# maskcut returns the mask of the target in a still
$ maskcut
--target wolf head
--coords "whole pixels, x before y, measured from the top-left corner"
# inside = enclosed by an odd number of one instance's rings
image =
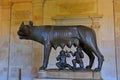
[[[33,26],[33,22],[31,21],[29,21],[29,25],[24,25],[24,22],[22,22],[19,29],[17,33],[18,34],[20,39],[30,39],[31,37],[31,30],[33,29],[31,29]]]

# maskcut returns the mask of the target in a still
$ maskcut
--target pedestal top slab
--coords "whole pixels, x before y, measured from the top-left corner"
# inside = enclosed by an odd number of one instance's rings
[[[39,71],[35,79],[33,80],[46,80],[44,79],[49,80],[75,80],[73,79],[77,80],[75,79],[84,80],[102,80],[101,77],[100,72],[95,72],[91,70],[92,71],[75,71],[75,72],[68,70],[60,71],[56,69],[52,69],[44,71]]]

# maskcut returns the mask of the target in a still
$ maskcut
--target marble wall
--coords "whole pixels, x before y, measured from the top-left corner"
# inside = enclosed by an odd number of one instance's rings
[[[91,0],[84,0],[84,4],[90,4],[87,6],[83,6],[79,8],[78,8],[80,3],[81,5],[82,0],[76,1],[78,0],[71,0],[71,2],[68,2],[68,0],[46,0],[44,3],[43,0],[33,0],[35,1],[29,0],[10,0],[11,2],[12,3],[8,3],[7,0],[6,0],[2,2],[6,2],[4,4],[0,4],[0,34],[0,80],[20,80],[19,74],[21,71],[21,79],[24,80],[33,80],[34,75],[36,74],[38,70],[42,63],[43,49],[43,45],[33,41],[21,40],[18,38],[17,31],[18,30],[21,23],[23,20],[27,25],[29,20],[33,21],[34,25],[48,25],[52,24],[56,25],[63,24],[61,25],[76,24],[82,24],[92,28],[96,31],[97,36],[97,40],[99,48],[103,55],[104,55],[105,59],[101,73],[104,80],[120,80],[120,71],[119,64],[120,66],[119,59],[120,55],[119,54],[119,21],[120,19],[119,14],[120,10],[119,9],[120,5],[118,0],[115,0],[114,7],[113,4],[113,0],[105,0],[107,1],[101,0],[92,0],[94,2],[92,3],[91,4]],[[50,61],[48,65],[48,68],[56,68],[55,64],[56,62],[55,58],[58,54],[61,49],[58,47],[56,52],[53,48],[50,57]],[[96,61],[93,68],[96,66],[97,62]],[[115,16],[115,26],[114,23],[114,14]],[[69,6],[72,6],[72,10],[71,10]],[[83,9],[87,10],[84,13]],[[87,60],[84,60],[86,63],[87,65]],[[66,48],[64,48],[68,50],[70,49]],[[65,4],[70,3],[67,5]],[[115,15],[114,13],[115,10]]]
[[[0,29],[1,27],[0,32],[0,79],[3,80],[7,80],[8,76],[8,72],[9,68],[8,69],[9,63],[9,51],[10,53],[9,49],[10,43],[9,42],[10,34],[9,36],[10,30],[10,26],[9,28],[10,24],[10,6],[8,5],[4,6],[4,4],[1,8],[0,6]]]
[[[120,38],[120,8],[119,10],[120,6],[120,1],[119,0],[115,0],[114,3],[114,9],[115,13],[114,11],[115,17],[115,37],[116,41],[115,39],[116,45],[115,43],[116,47],[116,58],[117,68],[118,80],[120,80],[120,67],[119,69],[120,63],[120,53],[119,55],[120,49],[120,42],[119,44]]]
[[[23,41],[19,39],[18,35],[16,34],[22,21],[26,22],[25,23],[26,25],[28,21],[29,23],[29,20],[32,20],[32,7],[31,5],[33,4],[29,3],[15,3],[17,4],[13,4],[11,8],[12,8],[11,13],[11,27],[10,42],[10,61],[9,66],[10,64],[9,69],[9,79],[11,80],[15,80],[13,79],[18,78],[19,72],[19,69],[21,69],[22,75],[22,79],[24,75],[24,78],[29,78],[31,77],[32,65],[32,41],[24,41],[23,39]],[[16,75],[17,73],[18,75]]]
[[[28,24],[29,21],[32,20],[34,21],[34,25],[40,25],[42,22],[42,0],[34,0],[33,2],[29,0],[30,1],[19,1],[13,0],[12,3],[8,3],[6,2],[0,6],[0,37],[0,48],[1,46],[0,53],[0,80],[33,80],[33,78],[36,74],[38,71],[42,61],[42,52],[43,46],[35,42],[31,41],[24,40],[20,40],[17,34],[17,32],[22,21],[24,21],[25,24]]]

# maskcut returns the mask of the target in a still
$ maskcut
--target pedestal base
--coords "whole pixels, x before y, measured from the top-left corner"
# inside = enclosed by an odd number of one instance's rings
[[[102,80],[100,73],[100,72],[86,71],[75,71],[77,72],[69,71],[64,71],[52,70],[49,70],[45,71],[40,71],[34,80],[46,80],[44,79],[51,80],[77,80],[75,79],[80,80]]]

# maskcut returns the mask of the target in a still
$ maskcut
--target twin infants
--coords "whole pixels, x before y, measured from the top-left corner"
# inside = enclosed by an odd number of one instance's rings
[[[68,52],[67,51],[61,50],[59,55],[58,55],[56,59],[57,59],[58,63],[57,61],[56,66],[60,69],[58,70],[63,70],[67,68],[70,70],[74,70],[72,71],[77,70],[84,70],[84,65],[82,59],[83,57],[84,59],[84,56],[81,48],[79,46],[77,49],[76,47],[76,52],[73,53],[72,51]],[[71,56],[70,55],[69,53],[71,53],[74,58],[72,61],[73,66],[72,66],[66,62],[66,58]],[[79,66],[77,69],[76,65],[78,62]]]

